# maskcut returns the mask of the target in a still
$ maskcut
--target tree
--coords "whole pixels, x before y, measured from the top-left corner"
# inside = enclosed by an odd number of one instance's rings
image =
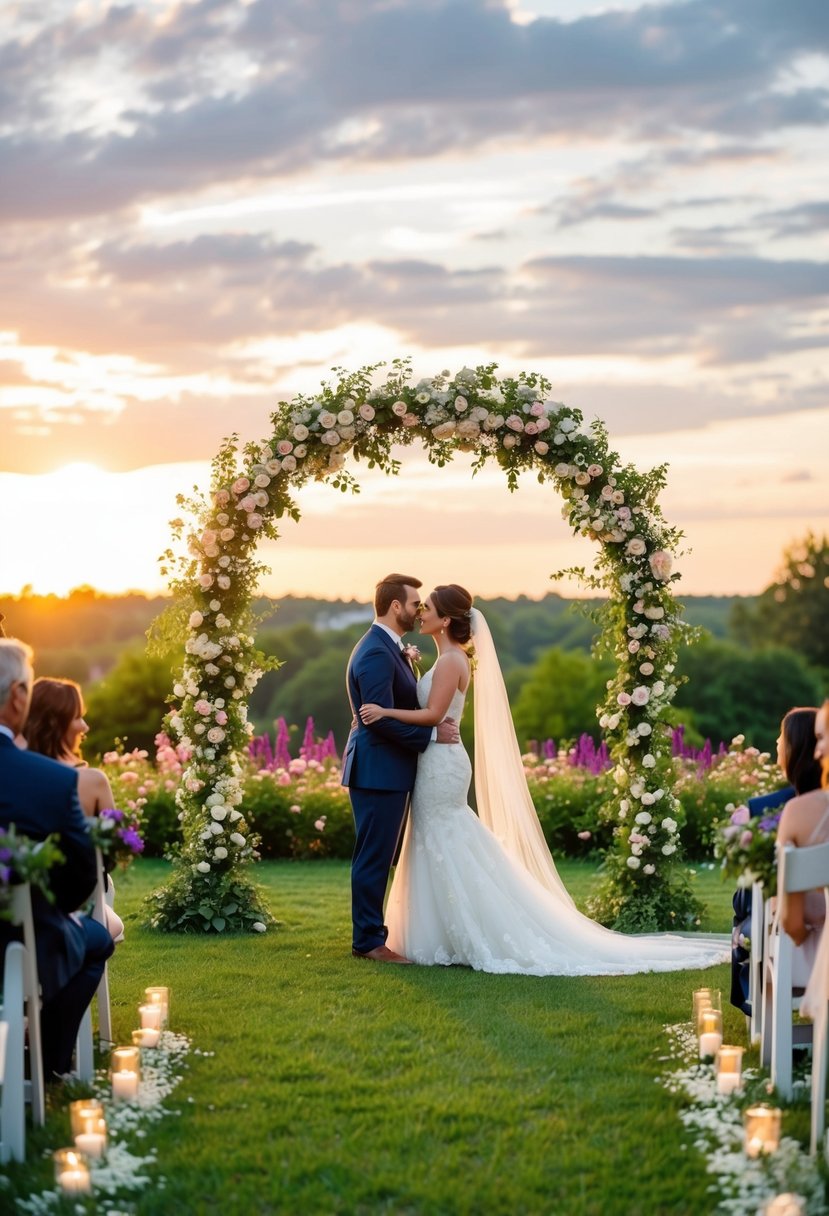
[[[748,744],[773,752],[781,718],[791,708],[798,705],[818,705],[824,695],[820,679],[799,654],[781,647],[748,652],[731,644],[717,641],[705,641],[681,652],[676,674],[688,679],[679,689],[673,705],[679,721],[686,721],[715,745],[720,741],[727,742],[740,733],[744,735]]]
[[[756,647],[768,645],[786,646],[799,652],[810,665],[829,674],[829,631],[826,626],[829,619],[829,539],[810,533],[784,551],[782,563],[773,583],[766,588],[753,606],[739,603],[733,608],[732,631],[741,642]]]
[[[155,736],[161,730],[171,680],[171,666],[170,661],[159,657],[148,657],[142,646],[124,651],[118,662],[103,680],[93,686],[86,696],[86,716],[90,726],[85,749],[89,759],[112,748],[116,739],[120,739],[129,747],[147,748],[152,754]]]
[[[523,746],[530,740],[573,738],[583,733],[597,734],[596,706],[605,693],[605,682],[610,672],[610,666],[595,661],[585,654],[552,648],[539,659],[521,689],[513,708],[513,715],[519,742]]]

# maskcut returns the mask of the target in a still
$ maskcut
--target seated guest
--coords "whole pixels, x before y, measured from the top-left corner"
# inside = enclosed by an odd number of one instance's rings
[[[778,843],[781,848],[786,844],[803,847],[829,842],[829,788],[813,789],[791,800],[784,809],[778,831]],[[781,913],[782,926],[796,944],[802,947],[811,967],[825,920],[825,904],[822,890],[787,894]],[[812,753],[817,764],[823,764],[824,784],[829,766],[829,699],[817,710],[812,743]]]
[[[80,686],[72,680],[39,677],[34,683],[28,717],[24,729],[25,742],[29,750],[52,758],[78,771],[78,796],[84,815],[94,816],[106,809],[114,808],[115,804],[108,777],[101,770],[88,767],[80,754],[80,745],[89,728],[84,718],[85,711]],[[115,941],[123,940],[123,923],[113,910],[110,902],[115,889],[108,879],[105,911],[108,927]]]
[[[91,895],[96,883],[96,863],[87,823],[78,800],[76,771],[45,757],[18,748],[13,741],[26,722],[33,685],[32,652],[26,644],[13,639],[0,639],[0,826],[15,824],[20,833],[37,840],[54,834],[65,861],[50,871],[49,884],[55,903],[50,903],[38,889],[31,892],[42,1000],[41,1017],[43,1068],[47,1081],[60,1078],[71,1070],[74,1046],[81,1020],[100,982],[106,961],[114,949],[110,932],[89,917],[72,915]],[[1,930],[0,943],[20,933],[7,925]]]
[[[819,787],[821,776],[820,764],[815,758],[815,722],[818,711],[812,707],[791,709],[783,718],[777,742],[777,764],[789,783],[786,787],[768,794],[748,799],[747,806],[752,818],[763,817],[781,808],[798,795],[805,794]],[[731,1003],[748,1015],[751,1011],[748,995],[748,970],[749,952],[740,943],[740,937],[750,935],[752,894],[750,887],[736,891],[732,901],[734,913],[732,945],[732,966]]]

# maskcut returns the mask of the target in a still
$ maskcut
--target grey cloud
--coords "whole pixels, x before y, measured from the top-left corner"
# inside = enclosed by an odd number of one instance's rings
[[[717,0],[646,6],[626,13],[609,11],[567,23],[544,17],[524,26],[511,22],[505,6],[480,0],[274,5],[261,0],[243,11],[225,0],[178,6],[171,22],[162,27],[136,5],[107,9],[98,22],[76,16],[44,31],[29,49],[29,100],[18,110],[19,124],[0,144],[6,170],[0,213],[13,217],[89,214],[127,206],[137,200],[202,188],[230,175],[274,176],[330,160],[425,156],[534,136],[618,132],[664,141],[682,130],[737,133],[753,140],[789,124],[825,123],[829,114],[827,90],[817,88],[784,95],[771,90],[779,74],[800,53],[812,50],[826,34],[826,9],[812,0],[789,0],[783,21],[777,0],[738,0],[729,6],[727,22]],[[131,134],[77,132],[51,136],[24,120],[33,105],[43,107],[42,82],[55,79],[51,103],[58,113],[60,68],[82,63],[103,46],[120,57],[146,99],[130,112]],[[238,72],[240,54],[258,69],[253,76],[231,76],[223,89],[221,71]],[[20,43],[11,42],[3,51],[23,84]],[[33,201],[32,180],[42,185]],[[342,124],[358,120],[351,133]]]
[[[784,484],[814,481],[814,474],[809,469],[798,469],[789,471],[783,474],[780,479],[781,483]]]
[[[775,237],[782,238],[813,233],[818,234],[829,229],[829,202],[807,202],[791,207],[762,213],[757,218],[759,222],[768,224],[773,229]]]

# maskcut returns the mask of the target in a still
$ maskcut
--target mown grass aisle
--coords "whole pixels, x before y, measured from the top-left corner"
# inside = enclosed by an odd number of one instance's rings
[[[165,937],[140,930],[132,919],[145,892],[162,878],[163,864],[142,862],[118,882],[118,908],[127,920],[127,937],[111,968],[115,1033],[127,1042],[144,985],[163,982],[172,988],[172,1026],[214,1057],[191,1056],[189,1072],[171,1100],[181,1117],[162,1120],[153,1131],[166,1187],[162,1198],[148,1189],[136,1202],[136,1213],[214,1213],[231,1216],[259,1213],[705,1213],[714,1207],[702,1160],[682,1150],[676,1099],[655,1083],[667,1044],[661,1027],[689,1017],[692,989],[704,983],[728,989],[727,968],[632,978],[560,979],[486,976],[459,969],[381,967],[350,958],[348,866],[342,863],[262,863],[257,873],[283,926],[263,938]],[[704,873],[699,884],[714,913],[705,927],[723,932],[729,924],[728,894],[716,874]],[[584,899],[593,870],[572,862],[562,872],[577,899]],[[726,1036],[744,1042],[743,1018],[728,1009]]]

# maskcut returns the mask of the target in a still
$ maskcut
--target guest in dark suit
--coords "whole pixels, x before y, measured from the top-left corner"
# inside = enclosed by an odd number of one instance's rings
[[[356,832],[351,875],[352,891],[353,955],[374,961],[398,963],[409,962],[385,946],[384,901],[389,873],[401,835],[408,799],[414,785],[418,756],[433,738],[440,743],[456,743],[459,739],[458,725],[448,718],[436,727],[408,725],[386,717],[366,726],[357,714],[361,705],[367,702],[407,709],[418,709],[416,677],[402,649],[402,636],[414,628],[421,608],[418,591],[422,582],[408,575],[390,574],[375,589],[375,622],[353,650],[347,669],[347,688],[354,718],[343,758],[342,783],[349,788]]]
[[[814,735],[817,710],[813,707],[799,707],[789,711],[782,720],[777,743],[777,763],[782,773],[791,784],[772,793],[752,798],[746,802],[751,818],[761,818],[779,811],[794,797],[820,787],[821,767],[814,754]],[[751,888],[741,888],[734,894],[733,903],[731,1003],[747,1015],[751,1015],[751,1006],[748,1000],[749,976],[749,952],[740,943],[740,938],[750,934],[752,895]]]
[[[55,901],[51,904],[40,891],[33,890],[33,913],[42,999],[41,1019],[44,1074],[49,1081],[70,1072],[75,1041],[82,1018],[100,982],[106,960],[113,952],[113,940],[105,928],[87,916],[71,916],[90,896],[96,883],[95,853],[77,794],[77,772],[48,758],[17,748],[14,739],[22,730],[27,717],[33,681],[32,652],[26,644],[13,639],[0,639],[0,826],[15,824],[20,833],[37,840],[55,834],[65,861],[50,872],[49,883]],[[5,929],[6,939],[15,930]]]

